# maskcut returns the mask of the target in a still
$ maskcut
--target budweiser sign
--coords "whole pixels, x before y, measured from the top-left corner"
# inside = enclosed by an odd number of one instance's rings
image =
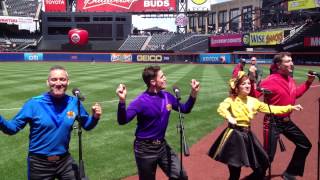
[[[176,1],[174,0],[78,0],[77,3],[77,11],[98,12],[154,12],[175,11],[176,9]]]

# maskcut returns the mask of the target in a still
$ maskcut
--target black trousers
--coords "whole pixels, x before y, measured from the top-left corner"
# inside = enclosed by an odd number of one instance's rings
[[[266,169],[267,168],[252,168],[253,172],[248,176],[244,179],[249,180],[263,180],[265,175]],[[237,167],[229,165],[228,164],[229,174],[229,180],[239,180],[241,172],[241,167]]]
[[[283,134],[287,138],[294,143],[296,147],[292,157],[286,171],[288,173],[295,176],[303,176],[306,158],[311,149],[312,145],[308,139],[305,135],[290,119],[286,118],[279,118],[275,117],[275,128],[270,127],[269,122],[270,124],[269,118],[271,117],[267,116],[264,119],[264,147],[268,153],[271,162],[273,160],[276,152],[278,139],[280,134]]]
[[[70,154],[58,160],[49,160],[43,157],[41,157],[33,155],[29,155],[28,158],[28,180],[55,180],[55,178],[59,179],[60,180],[76,180],[76,177],[75,164],[73,159]]]
[[[187,180],[188,178],[184,169],[182,172],[182,177],[180,174],[180,161],[177,155],[166,142],[165,140],[159,144],[155,144],[151,142],[135,140],[134,145],[135,157],[139,176],[139,180],[155,180],[157,165],[160,167],[169,178],[171,180]]]

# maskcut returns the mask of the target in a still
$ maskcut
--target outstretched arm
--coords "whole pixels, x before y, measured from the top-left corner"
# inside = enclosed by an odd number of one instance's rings
[[[270,105],[270,110],[267,104],[258,100],[256,100],[255,106],[256,106],[259,112],[268,113],[279,114],[283,114],[288,113],[294,110],[299,111],[303,110],[303,108],[300,104],[296,105],[292,105],[280,106]],[[270,111],[271,108],[271,113]]]

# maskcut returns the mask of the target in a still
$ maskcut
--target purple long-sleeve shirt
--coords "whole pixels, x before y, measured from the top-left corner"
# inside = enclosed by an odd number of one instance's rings
[[[137,138],[142,139],[164,139],[166,130],[168,125],[169,116],[172,109],[178,111],[178,101],[173,95],[166,91],[163,90],[157,93],[151,93],[146,91],[138,96],[131,102],[126,111],[126,103],[119,102],[118,108],[117,119],[119,124],[122,125],[128,123],[132,120],[137,116],[137,126],[135,134]],[[193,107],[195,99],[190,96],[185,104],[180,103],[180,109],[182,113],[189,113]]]

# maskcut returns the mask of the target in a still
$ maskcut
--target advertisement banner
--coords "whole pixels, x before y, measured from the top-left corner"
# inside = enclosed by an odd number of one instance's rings
[[[224,35],[215,35],[210,37],[210,47],[228,47],[232,46],[235,47],[239,46],[243,46],[242,35],[243,34],[226,34]]]
[[[27,61],[42,61],[43,59],[43,53],[24,53],[24,60]]]
[[[32,17],[27,17],[9,16],[0,16],[0,24],[3,23],[10,25],[11,24],[18,25],[19,30],[24,29],[24,30],[28,30],[32,32],[34,32],[36,29],[36,23],[34,22]]]
[[[210,64],[230,64],[231,62],[231,54],[200,54],[199,59],[199,63]]]
[[[98,53],[44,53],[44,60],[47,61],[73,61],[92,62],[110,62],[110,58],[111,56],[110,54]]]
[[[169,12],[175,12],[176,10],[176,0],[77,0],[77,11],[94,12]]]
[[[307,47],[319,47],[320,45],[320,37],[304,37],[304,46]]]
[[[250,36],[249,45],[252,46],[271,45],[273,45],[280,44],[284,37],[284,31],[282,30],[278,30],[280,31],[274,31],[258,32],[250,33]]]
[[[320,2],[317,0],[291,0],[293,1],[288,1],[288,11],[291,11],[300,10],[314,8],[319,7]]]
[[[0,62],[7,61],[23,61],[24,57],[24,54],[22,53],[13,53],[1,52],[0,55]]]
[[[136,55],[136,62],[160,62],[164,61],[164,59],[163,55],[151,54],[140,54]]]
[[[186,0],[188,4],[188,11],[206,11],[210,10],[211,1],[209,0]]]
[[[66,12],[66,0],[45,0],[44,3],[45,8],[45,12]]]
[[[112,53],[111,56],[111,62],[132,62],[132,54],[128,53]]]

